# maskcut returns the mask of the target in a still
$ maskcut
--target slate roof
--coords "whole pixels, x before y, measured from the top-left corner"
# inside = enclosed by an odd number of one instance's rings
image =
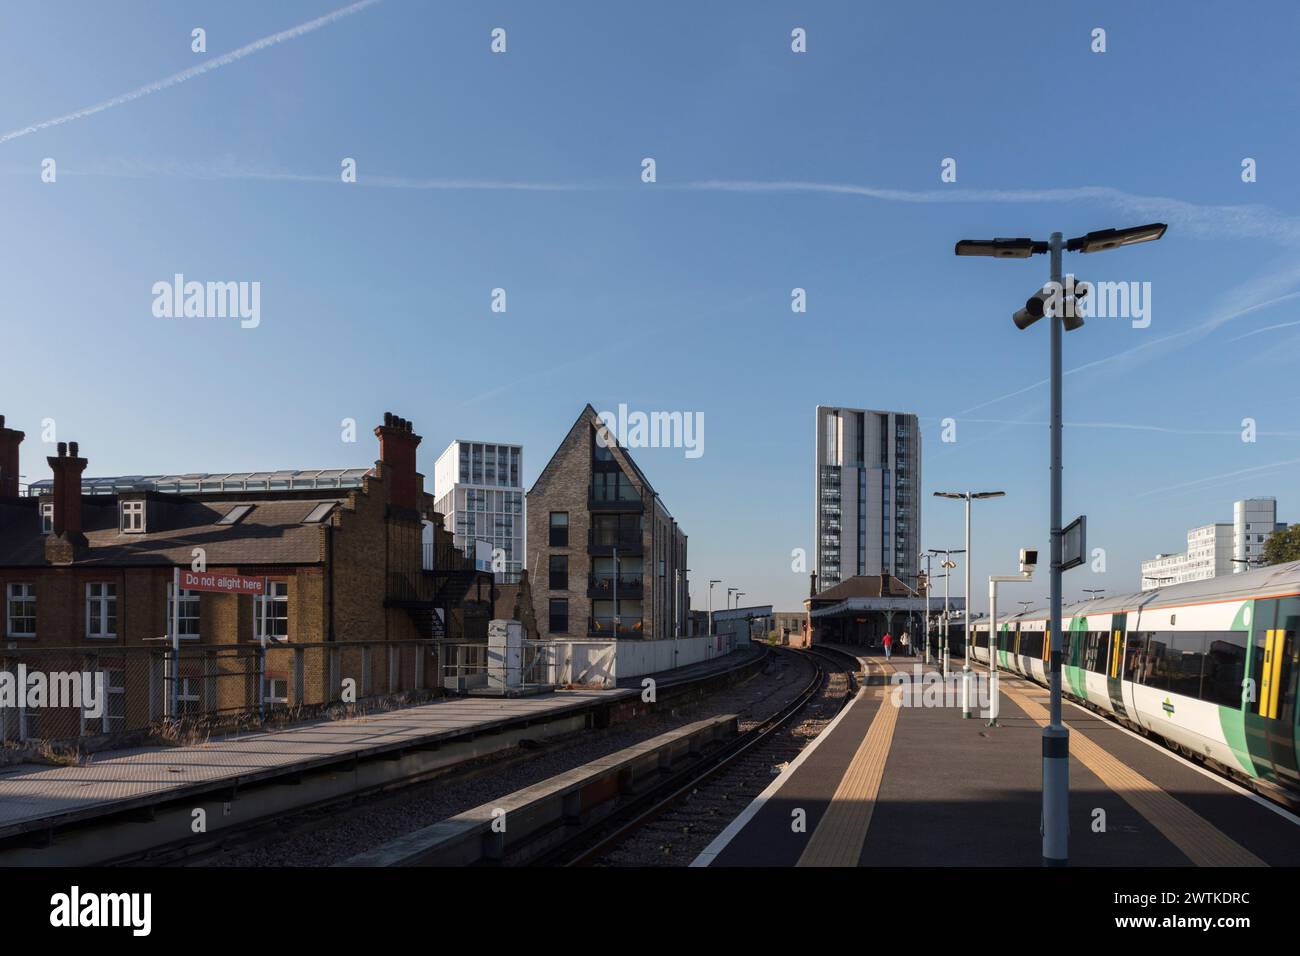
[[[82,497],[83,530],[89,545],[86,555],[74,563],[79,567],[107,567],[191,564],[193,547],[204,547],[209,565],[297,565],[323,562],[323,523],[302,523],[318,504],[346,502],[346,495],[305,497],[300,493],[286,497],[241,495],[224,498],[150,494],[147,532],[125,533],[120,532],[116,496]],[[43,567],[47,564],[36,498],[0,499],[0,567]],[[235,524],[221,525],[215,523],[237,505],[253,505],[251,511]]]

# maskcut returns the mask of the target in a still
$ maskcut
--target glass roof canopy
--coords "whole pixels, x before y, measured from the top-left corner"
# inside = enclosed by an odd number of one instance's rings
[[[248,491],[357,488],[361,486],[363,478],[373,471],[369,468],[226,473],[194,473],[174,475],[98,477],[82,480],[82,493],[88,495],[109,495],[133,491],[149,491],[184,494],[215,494]],[[51,493],[53,486],[53,479],[44,479],[28,485],[28,496]]]

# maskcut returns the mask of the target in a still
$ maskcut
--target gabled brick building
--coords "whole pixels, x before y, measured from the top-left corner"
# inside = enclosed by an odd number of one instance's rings
[[[347,675],[358,681],[358,695],[437,687],[437,660],[419,646],[433,637],[484,639],[493,595],[491,575],[477,573],[453,544],[416,468],[416,450],[421,440],[409,422],[388,413],[376,430],[381,457],[352,487],[298,487],[281,472],[268,481],[192,481],[193,490],[160,490],[164,482],[116,479],[91,482],[109,493],[84,494],[82,477],[88,463],[74,442],[47,459],[55,477],[19,497],[16,479],[23,432],[0,426],[0,648],[42,654],[43,667],[106,671],[114,710],[97,729],[109,732],[165,716],[172,664],[166,661],[174,613],[183,656],[179,666],[180,713],[247,711],[266,705],[318,704],[337,699],[339,683]],[[195,569],[199,562],[210,572],[264,578],[267,588],[262,596],[181,590],[174,609],[173,569]],[[5,714],[4,736],[31,737],[36,716],[45,723],[41,736],[70,736],[55,715]],[[248,667],[247,648],[260,646],[269,645],[257,682],[234,680],[227,661]],[[9,654],[0,666],[11,671],[22,655]]]
[[[541,638],[615,637],[632,638],[660,639],[689,635],[689,606],[687,584],[687,539],[631,456],[617,441],[590,404],[586,406],[526,496],[529,587],[537,628]]]

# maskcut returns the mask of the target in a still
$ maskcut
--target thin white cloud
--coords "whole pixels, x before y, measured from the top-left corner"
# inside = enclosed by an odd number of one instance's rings
[[[1172,491],[1204,485],[1224,479],[1235,478],[1248,475],[1258,476],[1263,472],[1274,469],[1300,464],[1300,458],[1294,458],[1222,473],[1172,485],[1163,485],[1132,497],[1141,498],[1157,494],[1165,494]]]
[[[1300,326],[1300,320],[1296,320],[1263,327],[1233,338],[1228,341],[1233,342],[1260,334],[1281,329]]]
[[[207,60],[195,66],[126,93],[75,111],[0,135],[0,144],[50,128],[72,122],[142,98],[180,84],[283,42],[300,37],[381,2],[381,0],[360,0],[349,5],[317,18],[255,41],[228,53]]]

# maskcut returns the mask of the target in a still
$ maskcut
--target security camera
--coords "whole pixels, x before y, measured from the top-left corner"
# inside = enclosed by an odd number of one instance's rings
[[[1066,277],[1066,283],[1048,283],[1028,299],[1024,307],[1013,314],[1013,321],[1019,330],[1024,330],[1046,314],[1060,314],[1065,331],[1072,331],[1082,326],[1084,321],[1076,305],[1089,293],[1091,286],[1087,282],[1077,281],[1072,275]]]
[[[1035,567],[1038,561],[1038,553],[1036,549],[1022,549],[1020,551],[1020,569],[1022,574],[1032,574]]]

